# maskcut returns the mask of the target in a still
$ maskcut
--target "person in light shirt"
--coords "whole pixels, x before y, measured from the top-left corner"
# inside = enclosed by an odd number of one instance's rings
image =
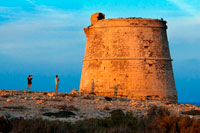
[[[55,82],[55,92],[57,93],[58,88],[58,84],[59,80],[58,75],[56,75]]]

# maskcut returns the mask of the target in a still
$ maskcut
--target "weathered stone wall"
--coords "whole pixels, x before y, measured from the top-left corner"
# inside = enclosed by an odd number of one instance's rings
[[[80,88],[80,92],[85,93],[89,93],[93,92],[97,95],[110,96],[126,97],[143,99],[146,98],[156,98],[173,102],[177,102],[177,94],[174,79],[171,61],[166,30],[167,28],[166,21],[155,19],[128,18],[126,19],[104,19],[104,17],[98,17],[98,13],[91,16],[96,18],[91,18],[92,25],[84,29],[87,39],[87,43],[85,52],[85,56],[83,60],[83,65]]]

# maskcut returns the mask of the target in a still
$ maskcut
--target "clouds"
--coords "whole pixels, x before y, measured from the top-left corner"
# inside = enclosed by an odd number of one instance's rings
[[[29,53],[29,61],[31,59],[33,61],[53,61],[61,63],[68,60],[72,61],[73,60],[80,61],[81,59],[78,60],[83,52],[84,48],[84,34],[82,28],[84,23],[80,23],[80,21],[76,21],[76,12],[72,13],[60,9],[52,8],[45,6],[36,6],[34,11],[25,12],[21,12],[18,8],[14,9],[10,9],[8,13],[10,16],[11,21],[4,22],[0,27],[0,36],[2,37],[0,41],[0,53],[7,55],[16,59],[24,60],[28,60],[26,57]],[[80,50],[77,51],[78,57],[75,52],[67,51],[66,53],[65,49],[71,49],[72,51],[76,51],[75,49]],[[58,56],[52,56],[54,55],[50,53],[56,53]],[[82,47],[83,49],[78,49]],[[73,57],[75,58],[68,58]]]
[[[24,0],[26,1],[32,5],[36,6],[38,5],[36,5],[34,0]]]
[[[167,0],[173,3],[181,9],[185,11],[185,12],[190,14],[191,15],[195,17],[200,17],[200,10],[199,12],[200,8],[200,1],[196,0],[190,1],[192,0],[188,1],[190,0]]]
[[[183,10],[185,15],[184,16],[172,17],[167,18],[168,24],[169,30],[168,28],[168,33],[170,45],[172,49],[172,56],[176,59],[196,59],[200,60],[200,56],[198,50],[196,49],[200,49],[200,23],[200,16],[199,12],[200,8],[200,1],[196,1],[180,0],[182,1],[176,0],[167,0],[169,1],[176,5],[180,10]]]
[[[197,45],[200,40],[200,35],[199,37],[200,31],[200,23],[197,22],[194,18],[182,17],[180,18],[168,18],[168,24],[169,28],[168,31],[170,38],[170,40],[176,43],[176,44],[180,43],[180,44],[184,43],[193,44]]]

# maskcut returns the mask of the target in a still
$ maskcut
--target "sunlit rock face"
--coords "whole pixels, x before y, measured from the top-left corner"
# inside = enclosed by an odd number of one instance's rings
[[[91,25],[84,29],[87,39],[85,54],[83,61],[82,76],[81,75],[80,92],[83,93],[95,93],[96,95],[122,97],[141,99],[155,99],[166,100],[175,103],[177,102],[177,95],[174,78],[171,61],[166,30],[167,28],[166,21],[157,19],[129,18],[109,19],[105,19],[105,15],[102,13],[96,13],[91,16]]]

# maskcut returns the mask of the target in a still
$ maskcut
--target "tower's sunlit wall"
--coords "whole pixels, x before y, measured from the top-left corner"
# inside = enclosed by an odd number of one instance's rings
[[[87,38],[87,42],[83,64],[80,88],[80,93],[89,93],[93,92],[97,95],[109,96],[124,97],[143,99],[155,99],[166,100],[172,102],[177,102],[177,94],[175,86],[174,78],[171,61],[166,30],[167,28],[166,21],[155,19],[130,18],[110,19],[105,19],[104,14],[100,13],[96,13],[91,16],[91,26],[84,28],[85,33]]]

